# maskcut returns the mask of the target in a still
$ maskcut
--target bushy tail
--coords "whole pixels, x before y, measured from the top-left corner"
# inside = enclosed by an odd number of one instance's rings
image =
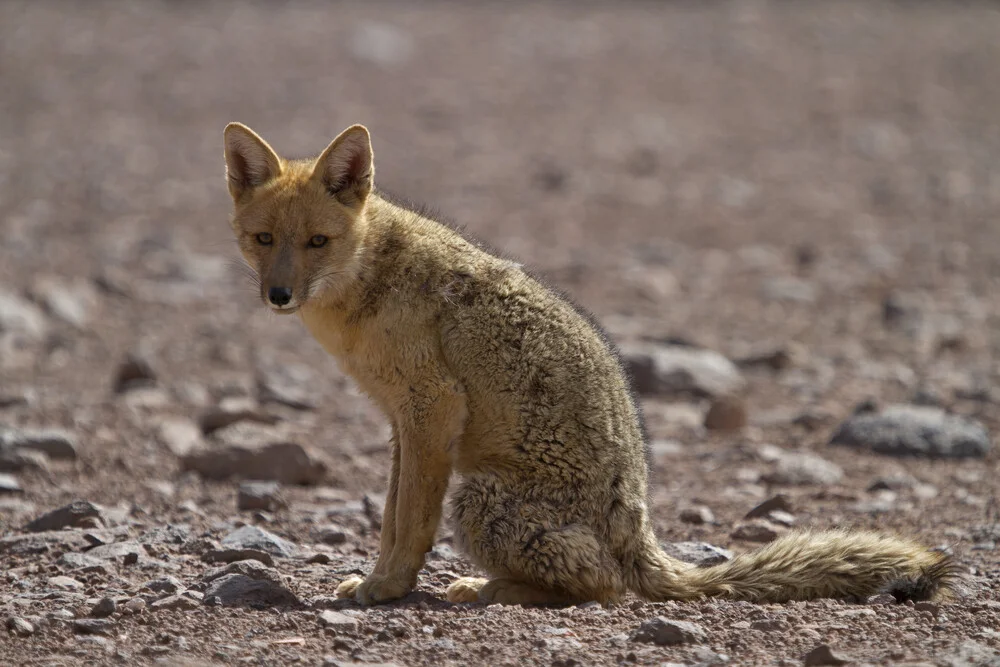
[[[647,539],[645,550],[630,573],[630,587],[641,596],[654,601],[698,599],[712,597],[770,603],[826,598],[864,599],[874,594],[889,593],[899,600],[927,600],[946,595],[957,569],[949,557],[911,541],[876,533],[835,530],[819,532],[802,531],[790,533],[759,549],[712,567],[695,567],[667,556],[652,539]]]

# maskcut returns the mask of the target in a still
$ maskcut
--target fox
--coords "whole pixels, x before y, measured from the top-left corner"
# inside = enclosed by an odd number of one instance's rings
[[[488,577],[461,577],[445,591],[448,601],[531,605],[614,604],[630,593],[651,601],[694,600],[710,597],[766,603],[829,598],[862,599],[881,592],[919,601],[947,596],[957,569],[949,556],[906,538],[884,533],[843,529],[795,531],[715,566],[699,567],[668,556],[658,544],[648,512],[648,447],[641,409],[617,349],[592,316],[509,259],[375,188],[373,150],[369,130],[361,124],[347,127],[314,159],[285,159],[247,125],[232,122],[223,130],[227,181],[233,205],[230,223],[240,252],[257,277],[261,301],[277,315],[297,315],[309,333],[383,413],[391,429],[391,465],[376,562],[367,577],[351,577],[338,584],[335,595],[369,605],[396,600],[413,591],[440,524],[448,486],[455,543]]]

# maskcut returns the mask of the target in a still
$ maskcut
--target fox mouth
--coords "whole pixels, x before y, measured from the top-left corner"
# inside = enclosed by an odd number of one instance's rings
[[[290,315],[296,313],[300,308],[300,304],[291,304],[284,306],[276,306],[272,304],[268,304],[269,309],[274,313],[280,315]]]

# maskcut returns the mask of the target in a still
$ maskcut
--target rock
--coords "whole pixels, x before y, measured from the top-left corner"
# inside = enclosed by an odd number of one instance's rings
[[[775,371],[782,371],[792,366],[798,356],[803,356],[801,350],[787,346],[769,348],[751,351],[733,360],[736,366],[742,369],[765,369]]]
[[[242,574],[226,574],[211,581],[204,593],[205,602],[216,599],[224,606],[246,605],[257,606],[268,606],[286,604],[298,604],[298,600],[294,593],[282,584],[270,579],[255,579]]]
[[[103,597],[98,601],[90,611],[89,616],[95,618],[105,618],[114,614],[117,610],[117,604],[113,598],[107,597]]]
[[[157,433],[159,441],[170,450],[173,455],[180,457],[186,456],[202,447],[203,443],[202,431],[194,422],[184,418],[166,417],[159,423]]]
[[[183,591],[185,587],[181,581],[174,576],[168,576],[146,582],[141,588],[151,591],[155,593],[174,594]]]
[[[28,621],[19,617],[13,616],[6,619],[6,629],[12,634],[19,637],[28,637],[35,633],[35,627]]]
[[[257,448],[232,445],[196,451],[181,458],[181,470],[198,472],[205,479],[222,480],[234,477],[259,480],[272,480],[287,484],[315,484],[322,480],[327,470],[327,465],[309,450],[296,443],[280,442]]]
[[[762,296],[767,300],[791,302],[806,304],[811,304],[817,300],[816,288],[811,282],[795,277],[773,277],[764,282],[761,289]]]
[[[25,526],[25,530],[32,532],[42,532],[58,530],[64,528],[86,528],[103,526],[102,511],[100,507],[90,502],[81,500],[73,502],[65,506],[52,511],[36,519]]]
[[[226,566],[214,568],[205,574],[202,579],[203,582],[207,583],[226,575],[233,574],[239,574],[254,579],[272,581],[280,584],[282,580],[277,570],[262,563],[256,560],[244,560],[230,563]]]
[[[698,525],[714,523],[715,519],[713,513],[708,507],[702,506],[698,506],[682,510],[679,514],[679,519],[683,522]]]
[[[0,473],[0,494],[19,494],[24,492],[17,478],[12,475],[4,473]]]
[[[268,414],[260,410],[253,400],[245,397],[229,397],[222,400],[219,405],[211,408],[200,417],[199,424],[203,434],[207,435],[236,423],[246,421],[268,425],[272,425],[280,421],[277,416]]]
[[[181,595],[169,595],[148,605],[152,611],[173,610],[187,611],[200,607],[199,602],[189,597]]]
[[[90,284],[84,281],[69,282],[55,277],[44,277],[37,280],[32,289],[32,296],[45,307],[47,311],[57,318],[62,320],[78,328],[82,328],[87,324],[90,314],[97,302],[96,292]]]
[[[847,446],[893,456],[918,456],[932,458],[954,458],[985,457],[991,446],[990,436],[982,424],[970,418],[950,414],[938,408],[923,406],[896,405],[887,407],[880,412],[866,411],[857,412],[845,421],[832,436],[830,444]]]
[[[139,560],[147,557],[147,552],[138,542],[132,541],[124,541],[122,542],[115,542],[95,547],[87,551],[85,555],[91,558],[103,561],[117,561],[120,559],[123,564],[128,565],[136,564]]]
[[[113,388],[116,393],[125,393],[134,389],[151,387],[156,384],[156,375],[148,360],[134,353],[128,355],[119,365],[114,379]]]
[[[735,431],[741,429],[747,425],[748,420],[746,402],[737,397],[728,396],[718,398],[712,402],[704,419],[704,425],[707,429],[717,431]]]
[[[683,346],[638,343],[622,346],[623,359],[637,392],[642,395],[671,396],[681,394],[691,394],[702,397],[714,397],[737,393],[744,387],[745,381],[735,365],[717,352]]]
[[[113,621],[106,619],[96,619],[88,618],[86,619],[77,619],[72,622],[72,628],[75,633],[87,635],[110,635],[114,625]]]
[[[763,543],[771,542],[779,536],[779,531],[777,527],[769,522],[762,519],[756,519],[739,524],[735,527],[731,534],[734,539]]]
[[[124,613],[133,615],[143,613],[147,608],[147,602],[141,597],[134,597],[125,603],[122,608]]]
[[[341,632],[353,633],[360,630],[360,623],[358,619],[343,613],[332,610],[324,610],[318,615],[318,619],[321,626]]]
[[[777,511],[792,512],[792,505],[790,499],[786,494],[778,494],[757,505],[746,514],[744,518],[748,519],[766,517],[773,511]]]
[[[272,481],[249,481],[240,483],[237,500],[238,510],[256,510],[273,511],[277,509],[287,507],[287,502],[281,497],[279,483]]]
[[[22,556],[35,555],[45,553],[51,550],[76,551],[87,548],[90,546],[81,531],[71,530],[60,530],[37,533],[27,533],[8,535],[0,538],[0,553]]]
[[[0,471],[5,472],[18,472],[26,470],[35,470],[45,472],[49,470],[49,458],[43,452],[24,449],[11,449],[0,447]]]
[[[46,430],[11,430],[4,432],[0,432],[0,448],[7,449],[36,451],[54,459],[63,459],[72,460],[77,458],[77,445],[72,435],[65,431],[53,429]]]
[[[881,476],[872,482],[867,489],[869,492],[885,490],[897,491],[915,488],[920,484],[918,479],[906,472],[897,472]]]
[[[45,336],[47,328],[46,318],[40,308],[24,298],[10,293],[0,292],[0,332],[11,332],[24,335],[31,340],[40,340]]]
[[[320,528],[318,534],[319,541],[328,545],[334,546],[346,543],[351,536],[349,531],[337,525],[328,525]]]
[[[682,561],[694,564],[700,567],[715,565],[729,560],[734,556],[731,551],[704,542],[678,542],[674,543],[661,543],[661,547],[667,555]]]
[[[837,655],[828,645],[822,644],[809,651],[803,658],[805,667],[839,665],[847,664],[850,660]]]
[[[298,410],[315,410],[316,404],[311,389],[314,385],[314,373],[309,367],[301,365],[282,365],[268,370],[260,369],[257,375],[257,384],[258,400],[262,403],[274,403],[282,405]]]
[[[275,557],[293,557],[298,551],[296,545],[273,534],[257,526],[247,525],[228,533],[221,541],[221,546],[233,549],[251,549],[261,551]]]
[[[257,561],[267,566],[274,566],[274,561],[271,555],[258,549],[223,549],[212,549],[202,554],[201,560],[208,563],[231,563],[250,560]]]
[[[841,467],[814,454],[797,452],[783,452],[777,462],[775,470],[763,476],[764,481],[771,484],[790,485],[828,485],[838,483],[843,478],[843,471]]]
[[[632,639],[634,641],[659,645],[672,645],[703,642],[708,638],[705,630],[700,626],[692,622],[671,620],[661,616],[657,616],[642,623]]]

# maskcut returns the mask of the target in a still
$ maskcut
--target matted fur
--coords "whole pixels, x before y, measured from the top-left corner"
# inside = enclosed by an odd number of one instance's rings
[[[613,346],[586,314],[512,262],[468,241],[456,231],[379,195],[373,188],[374,164],[368,131],[360,125],[347,129],[315,160],[284,160],[250,129],[234,123],[225,130],[229,188],[235,204],[232,226],[244,257],[259,275],[262,300],[276,287],[293,295],[275,311],[296,314],[320,343],[383,411],[392,427],[392,463],[378,560],[370,576],[343,581],[336,592],[368,604],[398,598],[412,590],[438,526],[448,482],[456,484],[452,518],[461,549],[493,578],[463,578],[449,587],[448,598],[532,604],[619,600],[629,591],[652,600],[693,599],[710,596],[766,602],[832,597],[860,598],[879,592],[926,599],[943,593],[954,570],[946,557],[905,539],[867,532],[797,532],[717,567],[697,568],[667,556],[658,545],[648,519],[646,446],[639,407]]]

